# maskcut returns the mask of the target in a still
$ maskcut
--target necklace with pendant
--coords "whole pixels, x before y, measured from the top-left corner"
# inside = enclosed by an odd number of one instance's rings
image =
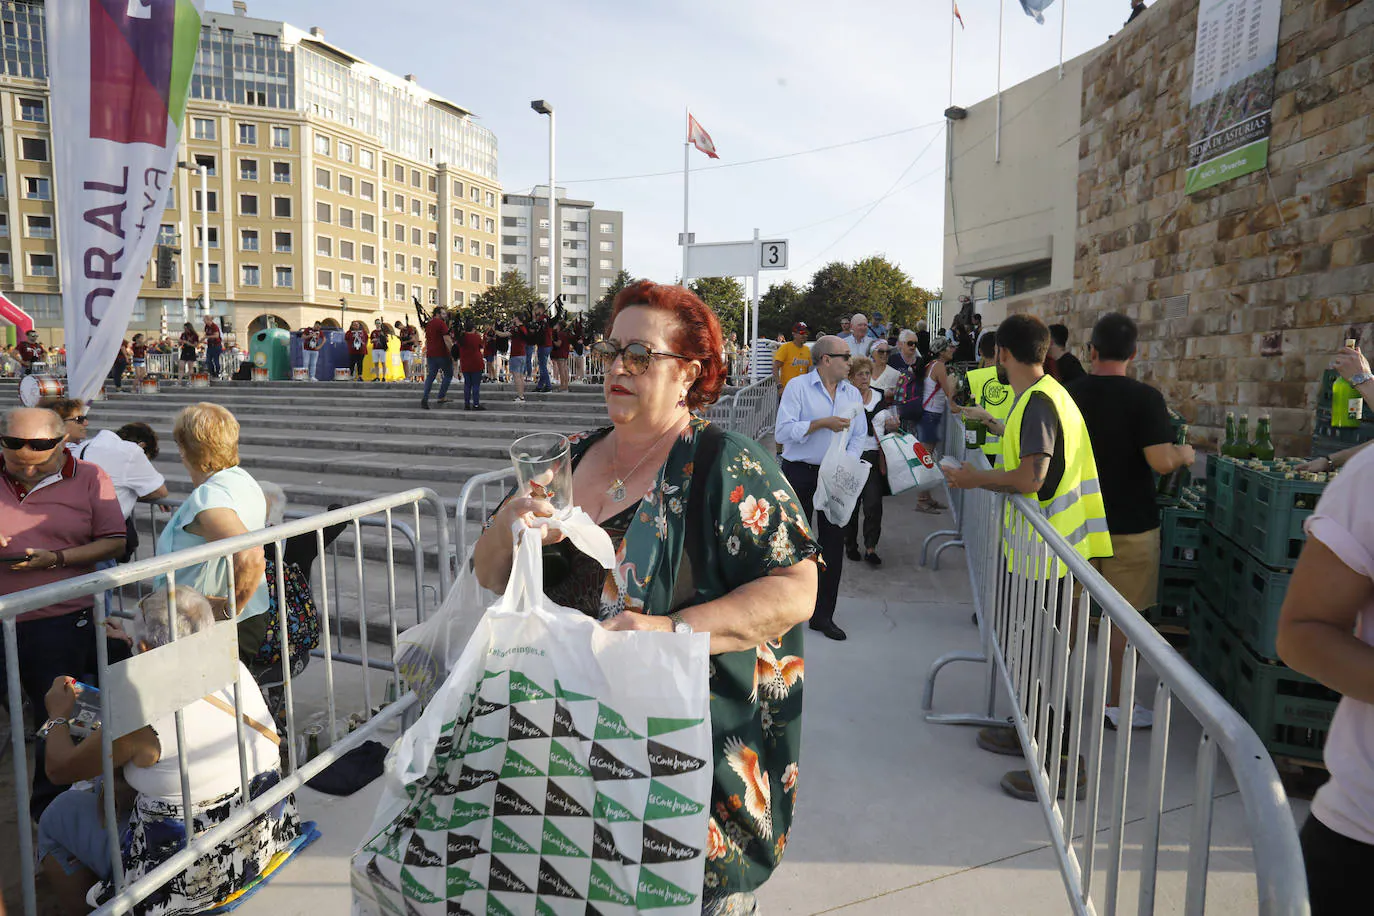
[[[638,470],[657,447],[668,435],[677,431],[676,426],[666,431],[650,447],[630,471],[622,477],[617,474],[606,491],[606,493],[614,503],[623,502],[627,496],[626,482]],[[615,472],[615,458],[613,450],[612,461],[612,471]]]

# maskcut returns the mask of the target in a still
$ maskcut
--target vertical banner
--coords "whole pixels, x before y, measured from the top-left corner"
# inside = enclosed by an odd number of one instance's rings
[[[1269,144],[1277,46],[1282,0],[1202,0],[1199,5],[1189,123],[1188,167],[1185,191],[1190,194],[1266,167]]]
[[[62,295],[69,397],[88,399],[99,391],[126,332],[168,198],[201,29],[203,0],[65,0],[47,5],[54,172],[58,203]]]

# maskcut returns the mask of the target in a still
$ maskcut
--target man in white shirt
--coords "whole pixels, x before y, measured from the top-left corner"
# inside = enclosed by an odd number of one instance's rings
[[[816,532],[825,563],[820,575],[815,608],[809,626],[834,640],[845,640],[846,634],[833,621],[844,557],[843,525],[833,524],[823,513],[814,511],[813,502],[820,465],[835,434],[845,437],[845,451],[861,458],[867,425],[851,419],[863,413],[862,399],[857,389],[847,380],[850,346],[840,337],[826,335],[816,341],[811,352],[815,370],[793,380],[782,394],[775,427],[775,439],[783,445],[782,469],[794,489],[809,521],[814,515]]]
[[[877,335],[871,334],[867,316],[861,313],[856,313],[849,320],[849,332],[839,338],[848,344],[851,355],[855,357],[868,357],[872,348],[878,341]]]

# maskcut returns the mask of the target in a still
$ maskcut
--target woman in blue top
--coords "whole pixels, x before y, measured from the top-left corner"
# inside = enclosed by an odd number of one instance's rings
[[[230,411],[216,403],[200,402],[181,409],[175,421],[173,436],[195,489],[177,510],[159,536],[156,553],[165,554],[265,528],[267,504],[258,482],[239,466],[238,444],[239,424]],[[260,546],[233,554],[234,608],[238,609],[240,657],[251,658],[257,654],[265,632],[266,620],[262,615],[270,603],[265,581],[265,556]],[[229,600],[230,564],[221,558],[175,571],[176,585],[186,585],[208,597],[217,619],[228,620],[231,609]]]

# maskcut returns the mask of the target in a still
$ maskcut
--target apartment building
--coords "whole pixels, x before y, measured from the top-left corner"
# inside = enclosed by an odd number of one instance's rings
[[[179,158],[190,167],[178,171],[161,223],[158,241],[180,248],[175,287],[159,290],[151,263],[133,315],[134,331],[155,332],[204,315],[200,300],[205,282],[204,255],[208,252],[209,311],[222,317],[234,331],[383,317],[392,320],[414,312],[412,296],[429,305],[466,302],[499,279],[497,139],[464,108],[420,86],[413,75],[398,75],[374,66],[326,40],[322,29],[248,17],[246,3],[235,2],[233,14],[206,11]],[[0,0],[0,288],[34,319],[46,341],[60,343],[62,331],[57,221],[51,167],[44,3]],[[207,172],[205,194],[196,168]]]
[[[623,212],[600,209],[592,202],[567,198],[565,189],[558,187],[555,197],[559,222],[557,236],[559,251],[559,290],[570,310],[583,311],[604,295],[623,265]],[[540,185],[523,194],[503,194],[501,216],[501,272],[516,269],[544,297],[550,293],[552,261],[549,251],[548,185]]]

